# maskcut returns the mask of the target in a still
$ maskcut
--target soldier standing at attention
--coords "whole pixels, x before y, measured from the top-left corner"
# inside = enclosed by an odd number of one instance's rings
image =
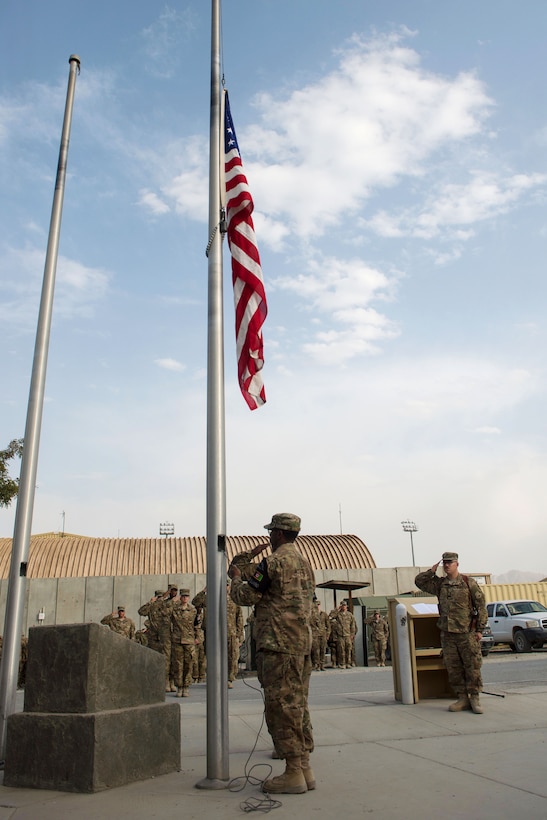
[[[237,678],[239,670],[239,662],[240,650],[244,637],[244,625],[242,609],[229,597],[230,585],[228,582],[227,591],[228,596],[227,603],[227,630],[228,652],[228,688],[233,688],[233,681]]]
[[[158,631],[159,622],[155,617],[155,612],[158,608],[153,606],[163,598],[164,593],[163,590],[156,590],[153,597],[139,608],[138,615],[146,617],[145,626],[147,629],[147,646],[157,652],[162,652]]]
[[[180,598],[173,598],[171,643],[173,656],[173,671],[174,679],[177,689],[177,697],[189,697],[189,687],[192,683],[195,648],[199,641],[199,621],[196,608],[189,603],[190,589],[180,589]]]
[[[321,602],[318,600],[316,604],[320,622],[319,643],[319,670],[323,671],[326,667],[324,666],[327,643],[329,639],[331,631],[331,623],[328,614],[324,611],[321,610]]]
[[[244,638],[244,622],[241,607],[236,605],[230,598],[230,584],[228,581],[226,590],[227,598],[227,643],[228,677],[228,688],[233,689],[233,682],[239,673],[239,664],[240,648]],[[198,609],[203,609],[202,628],[206,637],[206,618],[207,596],[206,587],[192,599],[192,604]],[[206,663],[206,652],[203,651],[203,663],[198,676],[202,681],[205,677]]]
[[[385,619],[381,617],[379,610],[375,610],[374,615],[363,622],[369,625],[374,652],[376,664],[381,667],[385,667],[385,655],[389,634],[389,628],[388,623]]]
[[[337,647],[336,651],[339,668],[351,668],[352,647],[357,629],[356,620],[352,613],[348,611],[346,600],[341,602],[336,620]]]
[[[311,652],[312,670],[315,671],[319,669],[319,633],[320,627],[319,614],[317,608],[317,600],[314,595],[310,620],[310,625],[312,636],[312,645]]]
[[[166,592],[156,591],[155,596],[148,602],[139,608],[139,615],[147,617],[150,622],[148,644],[149,648],[164,654],[165,660],[166,684],[166,692],[172,692],[173,683],[170,677],[171,651],[171,618],[173,603],[171,598],[165,599]]]
[[[132,619],[126,617],[125,610],[125,606],[119,605],[117,611],[105,616],[101,621],[101,624],[108,626],[113,631],[133,641],[135,634],[135,625]]]
[[[484,713],[479,697],[482,686],[481,667],[482,663],[481,648],[482,630],[487,623],[487,616],[484,594],[475,580],[459,573],[458,553],[453,552],[443,552],[442,561],[445,577],[438,577],[436,573],[440,560],[428,570],[415,576],[415,584],[421,590],[437,596],[439,603],[439,619],[438,624],[441,636],[441,645],[449,683],[458,697],[457,701],[449,706],[450,711],[455,712],[470,709],[477,714]]]
[[[312,613],[311,623],[313,640],[312,649],[312,663],[313,669],[320,671],[324,670],[324,666],[326,646],[331,630],[331,625],[328,614],[321,610],[321,604],[319,600],[315,598]]]
[[[308,708],[308,694],[311,671],[311,639],[310,620],[315,583],[315,577],[310,564],[299,552],[294,543],[301,526],[301,519],[292,513],[275,514],[265,528],[269,531],[272,554],[253,566],[252,559],[269,546],[265,543],[235,557],[227,572],[232,580],[231,597],[237,605],[255,606],[254,634],[256,639],[257,674],[264,692],[266,722],[278,757],[285,759],[285,774],[266,780],[262,785],[263,791],[270,793],[300,794],[315,788],[316,782],[310,764],[310,754],[314,747],[312,729]]]
[[[328,613],[329,623],[329,632],[328,645],[330,650],[331,662],[332,668],[337,668],[337,644],[338,640],[337,629],[337,616],[339,611],[336,607]]]
[[[196,624],[199,643],[196,646],[192,673],[193,679],[193,684],[205,681],[206,671],[205,633],[205,608],[201,607],[196,607]],[[195,606],[193,598],[192,603]]]

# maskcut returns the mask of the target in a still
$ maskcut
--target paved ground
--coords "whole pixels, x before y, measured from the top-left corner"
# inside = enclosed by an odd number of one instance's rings
[[[374,816],[383,820],[427,820],[432,817],[478,820],[509,818],[546,820],[547,812],[546,746],[547,702],[546,658],[538,655],[526,668],[526,681],[508,673],[502,683],[488,685],[489,690],[505,697],[483,696],[485,715],[447,712],[448,700],[431,700],[408,706],[394,701],[391,670],[359,669],[313,673],[311,703],[316,745],[313,762],[318,788],[304,795],[280,795],[280,806],[272,810],[277,818],[339,817],[345,820]],[[236,681],[230,694],[230,788],[214,791],[196,789],[196,783],[207,775],[205,687],[194,687],[191,698],[181,701],[183,760],[180,772],[91,795],[8,788],[0,785],[0,820],[60,820],[124,819],[181,818],[185,820],[242,817],[245,802],[264,800],[257,782],[283,769],[282,762],[271,760],[271,744],[262,720],[261,694],[246,685],[254,681]],[[503,677],[485,673],[485,680]]]

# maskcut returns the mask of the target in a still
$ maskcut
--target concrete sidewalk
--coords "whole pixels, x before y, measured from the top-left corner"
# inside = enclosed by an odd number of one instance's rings
[[[547,815],[547,681],[539,685],[524,684],[510,689],[495,688],[505,698],[482,696],[486,714],[448,713],[448,700],[427,700],[411,706],[395,702],[392,688],[374,692],[343,692],[330,703],[311,707],[316,746],[312,759],[318,789],[303,795],[280,795],[275,818],[339,817],[349,819],[375,816],[384,820],[425,820],[433,816],[479,820],[490,818],[546,819]],[[236,681],[230,703],[230,773],[233,788],[217,791],[196,789],[196,783],[206,776],[206,708],[202,693],[181,702],[183,743],[181,772],[90,795],[8,788],[0,785],[0,820],[44,820],[105,818],[109,820],[234,818],[243,816],[243,802],[267,800],[256,783],[283,770],[283,762],[271,759],[271,741],[262,720],[262,699],[242,681]],[[346,670],[339,678],[349,683],[358,670]],[[393,680],[386,668],[385,686],[390,688]],[[252,775],[253,783],[245,785],[245,773]]]

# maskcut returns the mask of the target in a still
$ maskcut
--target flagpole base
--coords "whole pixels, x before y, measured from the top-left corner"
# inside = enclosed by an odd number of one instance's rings
[[[208,778],[206,777],[196,783],[195,786],[197,789],[220,790],[228,788],[230,780],[222,780],[214,778]]]

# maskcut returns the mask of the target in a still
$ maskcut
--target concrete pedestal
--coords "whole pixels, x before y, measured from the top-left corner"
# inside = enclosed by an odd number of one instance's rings
[[[174,771],[180,769],[180,709],[177,703],[164,703],[164,657],[97,624],[32,627],[29,637],[29,654],[24,712],[8,717],[4,785],[80,792],[93,792]]]

